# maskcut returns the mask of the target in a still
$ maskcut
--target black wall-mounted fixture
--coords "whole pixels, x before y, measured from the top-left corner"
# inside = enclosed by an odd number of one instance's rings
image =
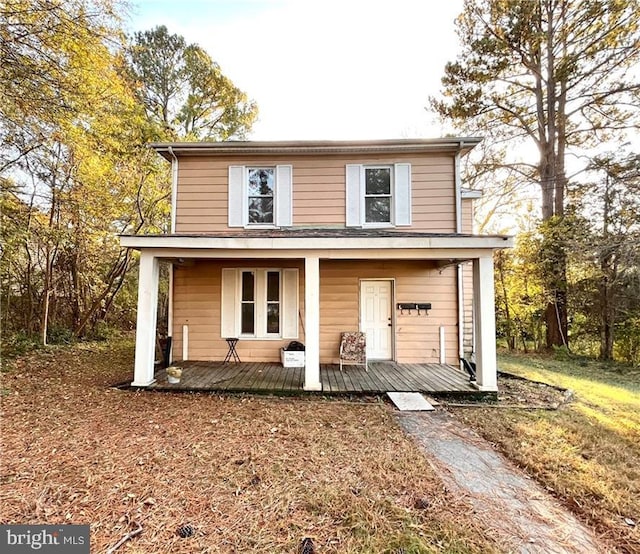
[[[410,315],[412,310],[418,310],[418,315],[420,315],[423,310],[427,316],[428,314],[428,310],[430,310],[432,306],[431,303],[397,303],[397,309],[401,311],[399,312],[403,315],[405,310],[409,310],[408,311]]]

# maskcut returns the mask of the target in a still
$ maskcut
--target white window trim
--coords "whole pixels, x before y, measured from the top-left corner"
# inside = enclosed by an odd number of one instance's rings
[[[401,162],[390,164],[347,164],[345,168],[346,190],[346,198],[345,223],[346,227],[371,228],[390,228],[411,226],[412,200],[412,179],[411,164],[407,162]],[[391,168],[391,203],[390,222],[366,222],[365,197],[366,188],[365,177],[365,168],[377,168],[375,167]]]
[[[228,190],[228,227],[241,227],[247,229],[277,229],[292,226],[293,218],[292,208],[293,198],[293,166],[284,164],[252,164],[247,166],[229,165]],[[273,214],[273,223],[249,223],[249,206],[248,173],[249,169],[274,169]]]
[[[298,328],[297,321],[299,305],[298,288],[298,269],[292,268],[239,267],[241,268],[226,268],[222,271],[235,272],[232,285],[234,298],[232,314],[225,313],[224,296],[227,291],[222,290],[223,304],[221,311],[221,329],[225,329],[225,318],[230,316],[233,318],[234,336],[242,340],[271,340],[298,339]],[[254,313],[255,321],[255,334],[241,334],[242,322],[242,272],[253,272],[255,277]],[[280,309],[279,334],[267,333],[267,276],[268,272],[277,272],[279,276],[279,303]],[[287,272],[295,272],[294,287],[287,291],[286,286]],[[295,318],[295,322],[284,321],[288,317]],[[223,279],[222,287],[226,286]]]
[[[278,175],[277,166],[273,165],[250,165],[244,167],[243,178],[243,213],[244,227],[252,229],[270,229],[277,228],[278,215],[277,210],[278,184]],[[249,170],[261,170],[268,169],[273,170],[273,179],[274,183],[272,201],[273,219],[273,223],[253,223],[249,222]]]
[[[361,175],[361,181],[360,208],[362,216],[362,228],[382,228],[395,227],[395,206],[394,204],[395,200],[394,196],[395,188],[394,166],[391,164],[379,164],[371,165],[367,164],[362,166]],[[382,196],[380,195],[366,195],[366,169],[388,169],[390,177],[390,191],[388,196],[390,199],[390,205],[389,209],[390,221],[386,222],[366,222],[366,200],[367,196]]]

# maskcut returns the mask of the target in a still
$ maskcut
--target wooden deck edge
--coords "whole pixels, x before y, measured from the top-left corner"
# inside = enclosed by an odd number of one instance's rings
[[[386,391],[375,390],[353,391],[333,391],[329,390],[313,391],[308,391],[301,389],[279,390],[252,388],[242,388],[224,389],[189,387],[157,384],[147,387],[139,387],[128,384],[111,385],[111,388],[116,388],[127,391],[191,394],[195,393],[224,396],[241,395],[252,395],[264,397],[270,396],[275,397],[327,397],[346,398],[355,397],[359,398],[368,397],[386,397]],[[417,392],[439,400],[452,400],[461,399],[479,401],[490,403],[497,400],[497,391],[482,391],[476,390],[444,391],[405,391],[409,392]]]

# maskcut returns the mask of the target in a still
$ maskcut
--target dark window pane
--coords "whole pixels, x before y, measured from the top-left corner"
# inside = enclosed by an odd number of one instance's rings
[[[365,198],[366,222],[371,223],[381,222],[386,223],[390,223],[390,209],[391,199],[387,197],[383,198],[369,197],[371,198]]]
[[[273,215],[273,198],[269,197],[253,197],[249,199],[249,223],[273,223],[274,220]]]
[[[242,272],[242,301],[254,301],[254,274],[251,272]]]
[[[280,332],[279,325],[279,304],[269,303],[267,306],[267,333],[273,334],[277,334]]]
[[[365,170],[366,178],[366,195],[386,195],[391,193],[391,183],[390,168],[368,168]]]
[[[267,301],[279,302],[279,281],[280,274],[277,272],[267,272]]]
[[[273,196],[274,186],[274,168],[266,168],[260,169],[252,168],[248,170],[248,196]]]
[[[241,311],[241,334],[255,334],[254,311],[254,304],[250,303],[243,303]]]

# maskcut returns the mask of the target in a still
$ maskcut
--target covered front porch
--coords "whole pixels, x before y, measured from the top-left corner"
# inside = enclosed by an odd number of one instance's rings
[[[369,305],[362,295],[362,284],[376,278],[389,284],[390,293],[384,300],[389,312],[374,321],[390,331],[387,351],[374,353],[371,358],[396,360],[395,366],[415,366],[457,363],[465,354],[463,343],[464,310],[462,264],[470,263],[472,269],[473,341],[477,379],[476,391],[497,391],[493,273],[493,250],[510,245],[508,237],[360,230],[302,230],[214,234],[211,235],[122,236],[122,245],[140,250],[140,263],[135,365],[133,387],[153,387],[159,376],[154,375],[159,267],[160,262],[172,263],[171,280],[181,279],[180,314],[169,302],[169,328],[175,330],[173,360],[188,362],[191,358],[213,360],[224,357],[225,339],[247,334],[250,361],[258,363],[271,360],[288,339],[303,340],[305,347],[305,367],[301,370],[304,391],[330,391],[331,371],[322,373],[323,362],[335,362],[340,331],[362,328],[364,313],[359,307]],[[245,330],[240,323],[245,300],[239,295],[242,283],[238,276],[252,265],[266,276],[268,271],[281,276],[283,291],[290,289],[292,302],[281,304],[280,326],[272,337],[265,335],[267,309],[266,278],[258,284],[260,292],[245,302],[250,309],[260,297],[260,332],[253,327]],[[421,313],[417,305],[402,302],[434,301],[433,315],[428,328],[403,312],[426,318],[425,308]],[[384,383],[359,388],[375,392],[405,389]],[[462,371],[453,369],[463,376],[459,386],[467,389]],[[248,320],[255,322],[259,318],[252,312]],[[201,287],[198,294],[191,293],[196,284]],[[435,277],[425,284],[428,272]],[[352,372],[343,378],[346,386]],[[433,387],[425,386],[425,392],[433,392]],[[176,278],[176,264],[181,268]]]
[[[368,363],[368,371],[359,366],[350,366],[341,372],[338,364],[320,364],[321,394],[378,394],[388,392],[418,392],[434,394],[478,394],[478,388],[469,382],[469,376],[450,364],[416,364],[385,361]],[[230,363],[206,361],[186,361],[178,363],[183,370],[180,383],[169,384],[164,369],[156,373],[156,381],[148,388],[158,390],[237,392],[253,392],[275,394],[295,394],[304,391],[305,370],[301,367],[287,368],[277,363]]]

